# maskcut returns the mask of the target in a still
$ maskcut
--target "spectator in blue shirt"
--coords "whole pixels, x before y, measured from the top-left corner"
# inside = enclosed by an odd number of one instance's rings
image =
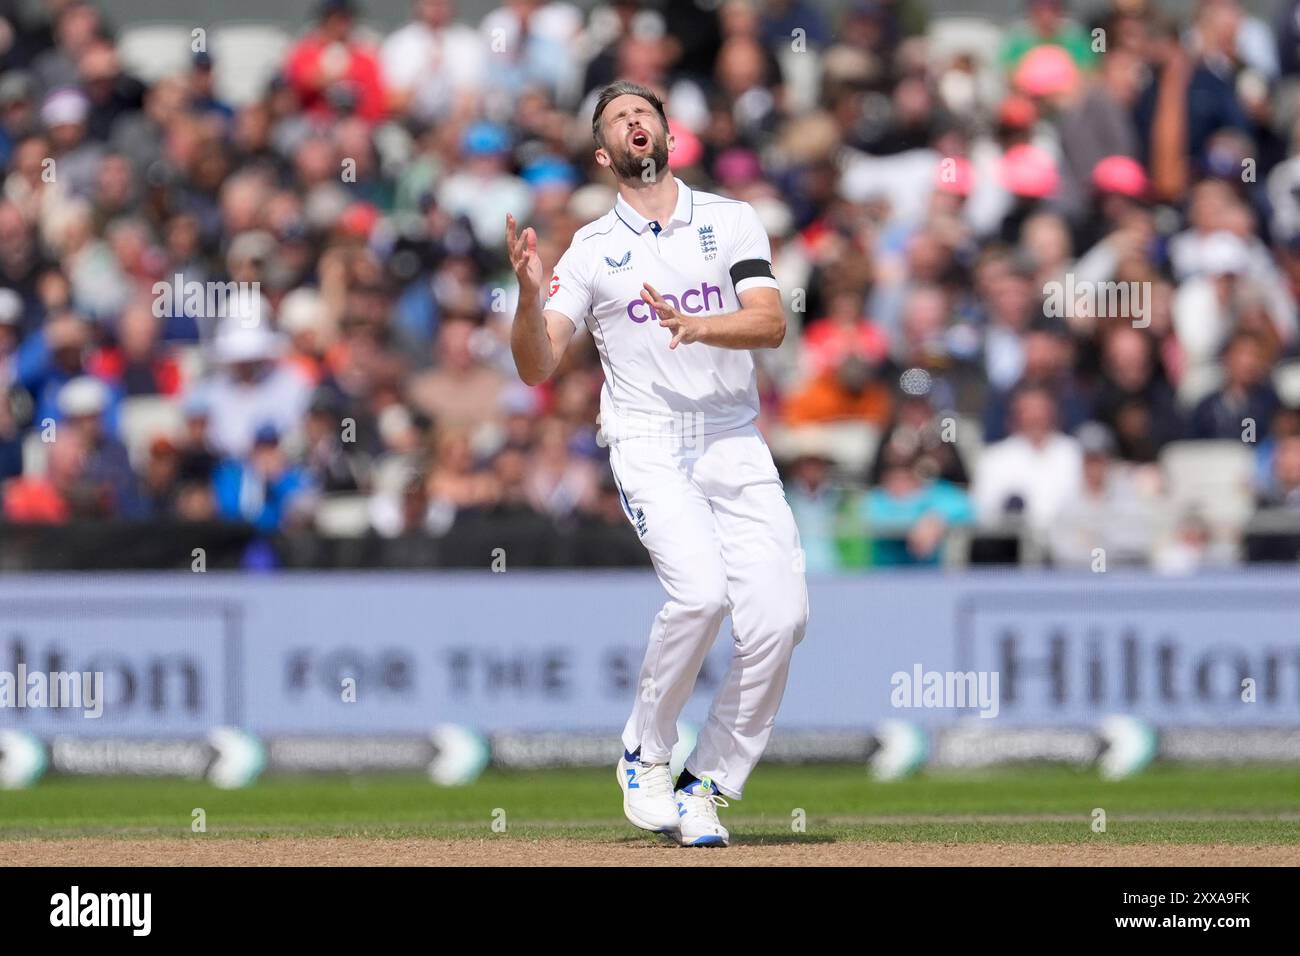
[[[222,517],[250,522],[262,533],[273,533],[281,529],[310,488],[308,476],[303,469],[290,465],[280,445],[280,435],[272,425],[263,425],[255,432],[254,445],[246,460],[228,460],[218,467],[213,478],[217,510]]]
[[[862,507],[873,538],[873,565],[939,565],[945,536],[951,528],[971,525],[975,514],[966,492],[949,482],[930,476],[921,465],[926,460],[914,451],[891,444],[880,450],[885,458],[881,482],[865,496]]]

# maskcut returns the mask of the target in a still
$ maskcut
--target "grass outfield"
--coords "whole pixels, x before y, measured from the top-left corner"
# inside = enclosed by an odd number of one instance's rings
[[[737,844],[770,845],[834,843],[1205,844],[1300,845],[1300,768],[1199,768],[1158,766],[1131,780],[1107,783],[1091,772],[1056,767],[923,776],[890,784],[875,783],[862,769],[849,767],[762,767],[751,780],[746,799],[721,813]],[[622,819],[619,793],[612,769],[521,773],[489,772],[471,786],[444,789],[415,776],[267,778],[245,791],[221,791],[203,783],[170,780],[50,778],[27,791],[0,792],[0,840],[96,838],[207,838],[362,837],[375,839],[655,841]],[[191,833],[193,809],[206,812],[206,834]],[[1106,832],[1092,830],[1094,807],[1106,812]],[[798,809],[807,819],[802,833],[791,826]],[[504,811],[505,831],[492,829]]]

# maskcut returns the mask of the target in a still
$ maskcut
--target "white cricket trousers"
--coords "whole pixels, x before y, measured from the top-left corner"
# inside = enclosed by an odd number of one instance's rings
[[[655,619],[639,677],[635,704],[622,736],[628,753],[640,748],[643,762],[667,763],[677,738],[676,723],[726,615],[731,614],[734,645],[732,661],[685,768],[698,778],[709,777],[724,795],[739,798],[769,739],[785,688],[793,649],[803,638],[808,617],[808,599],[798,533],[769,449],[756,426],[750,425],[697,439],[695,448],[680,448],[661,438],[628,438],[610,445],[610,460],[626,512],[648,551],[668,599]]]

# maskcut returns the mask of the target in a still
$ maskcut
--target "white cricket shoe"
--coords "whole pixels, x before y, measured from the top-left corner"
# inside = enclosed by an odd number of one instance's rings
[[[682,846],[715,846],[726,847],[729,843],[729,832],[719,821],[717,807],[728,807],[728,803],[717,791],[709,778],[705,777],[675,792],[680,827],[679,841]]]
[[[636,827],[658,833],[674,831],[678,826],[678,809],[673,796],[674,783],[668,764],[647,764],[639,761],[639,751],[629,759],[627,753],[618,761],[617,774],[624,797],[623,803],[625,815]]]

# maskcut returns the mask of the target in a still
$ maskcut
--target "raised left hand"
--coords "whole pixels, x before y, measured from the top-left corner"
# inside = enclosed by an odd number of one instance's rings
[[[688,344],[699,341],[703,333],[703,323],[701,319],[681,314],[678,310],[665,301],[653,287],[647,283],[643,283],[641,297],[654,310],[662,327],[669,330],[673,336],[670,342],[670,349],[674,349],[681,343]]]

